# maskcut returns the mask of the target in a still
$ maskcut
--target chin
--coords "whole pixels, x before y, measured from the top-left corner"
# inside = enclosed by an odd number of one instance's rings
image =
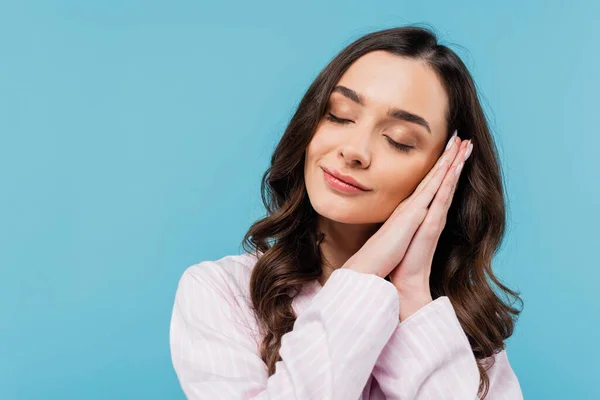
[[[315,210],[320,216],[339,223],[348,224],[370,224],[383,222],[386,219],[378,213],[374,213],[373,207],[362,204],[352,204],[353,200],[357,203],[356,199],[350,199],[331,198],[323,193],[317,196],[309,197],[312,205]]]

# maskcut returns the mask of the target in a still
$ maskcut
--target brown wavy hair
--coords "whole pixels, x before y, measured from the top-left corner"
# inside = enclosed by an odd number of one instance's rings
[[[281,359],[279,352],[282,336],[292,330],[296,316],[291,304],[303,284],[319,278],[322,272],[322,261],[319,246],[324,234],[317,232],[317,215],[310,203],[305,186],[304,171],[305,151],[325,113],[329,96],[343,73],[360,57],[372,51],[381,50],[397,55],[425,61],[441,78],[449,98],[447,114],[448,137],[456,128],[462,140],[473,139],[474,148],[470,163],[466,163],[435,252],[430,279],[431,297],[448,296],[471,345],[480,373],[479,391],[483,399],[489,390],[489,379],[487,373],[489,357],[505,348],[504,342],[511,334],[521,309],[514,307],[516,302],[522,303],[519,293],[502,284],[492,271],[492,259],[504,236],[506,213],[501,171],[495,146],[470,73],[459,57],[447,47],[439,44],[436,36],[431,29],[414,26],[404,26],[370,33],[356,40],[341,51],[318,75],[305,94],[277,146],[261,182],[261,196],[267,215],[253,224],[243,238],[242,248],[258,257],[250,281],[252,307],[264,337],[260,346],[260,354],[268,369],[269,376],[275,373],[275,363]]]

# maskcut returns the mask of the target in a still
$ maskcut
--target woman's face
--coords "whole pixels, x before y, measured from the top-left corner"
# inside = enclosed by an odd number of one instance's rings
[[[382,51],[375,51],[362,56],[343,74],[329,99],[325,115],[319,123],[306,151],[304,170],[306,187],[311,204],[318,214],[334,221],[351,224],[367,224],[384,222],[392,213],[398,204],[411,194],[440,156],[448,140],[446,118],[448,103],[447,95],[437,75],[424,62],[398,56]],[[335,170],[342,174],[350,176],[367,189],[356,193],[346,193],[329,184],[323,168]],[[393,109],[398,109],[395,116],[387,113]],[[330,120],[331,115],[344,121]]]

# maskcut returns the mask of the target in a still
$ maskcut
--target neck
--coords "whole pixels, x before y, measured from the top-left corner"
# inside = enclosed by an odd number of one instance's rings
[[[367,224],[350,224],[337,222],[320,216],[318,220],[317,227],[318,231],[325,234],[324,240],[319,244],[322,260],[322,274],[318,282],[323,286],[333,271],[343,266],[345,262],[361,248],[364,244],[377,230],[382,225],[381,223]]]

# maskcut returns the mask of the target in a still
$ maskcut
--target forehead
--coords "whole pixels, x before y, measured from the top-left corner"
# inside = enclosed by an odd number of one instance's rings
[[[448,106],[448,100],[446,92],[438,76],[425,62],[392,54],[384,51],[375,51],[367,54],[356,60],[342,76],[337,84],[345,86],[357,92],[363,96],[366,108],[380,109],[385,113],[389,107],[393,107],[403,109],[421,116],[427,120],[431,126],[433,134],[443,136],[446,132],[446,114]]]

